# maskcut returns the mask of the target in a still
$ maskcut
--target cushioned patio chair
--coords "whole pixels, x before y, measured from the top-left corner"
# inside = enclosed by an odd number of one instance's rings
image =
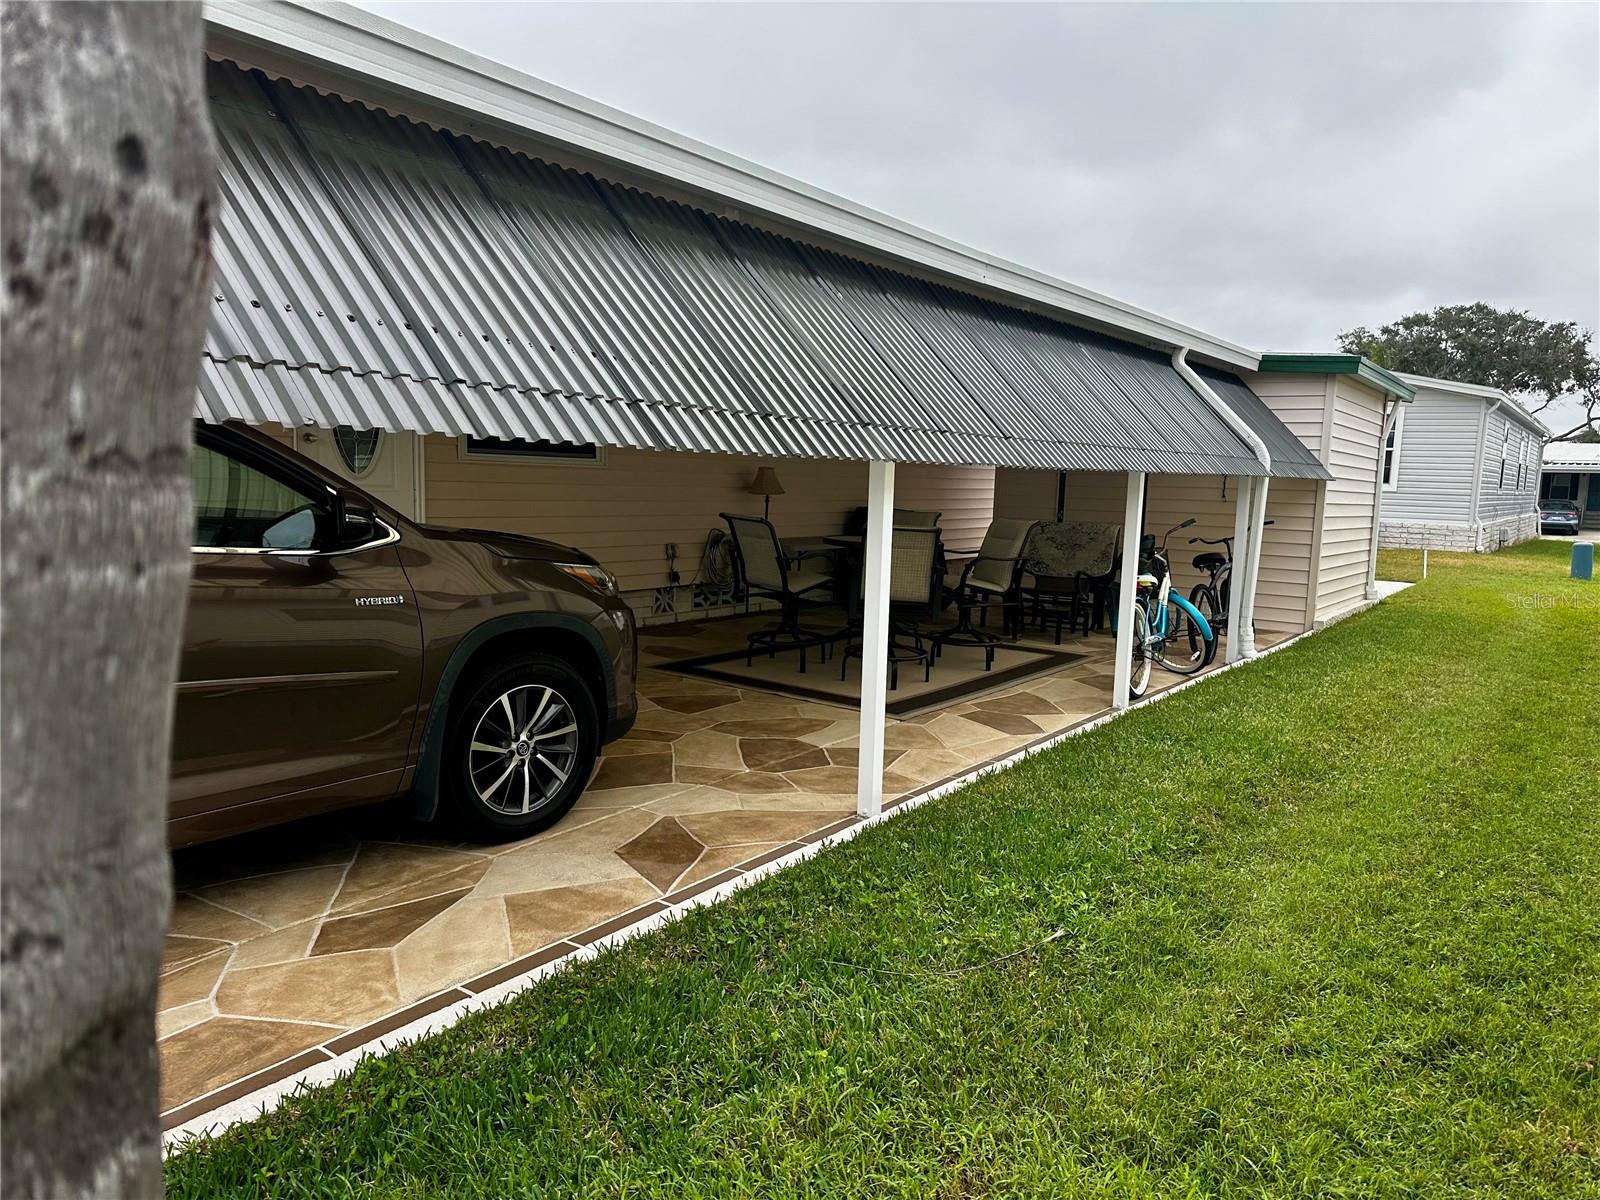
[[[1013,639],[1021,635],[1020,575],[1028,542],[1038,522],[997,517],[992,521],[976,557],[967,563],[959,579],[947,582],[946,591],[958,608],[957,625],[934,635],[935,654],[941,654],[945,645],[975,646],[985,649],[985,671],[992,669],[995,647],[1003,638],[972,624],[974,614],[980,614],[986,625],[989,607],[1000,607],[1002,614],[1002,635]]]
[[[894,508],[892,512],[892,528],[938,528],[943,513],[899,508]],[[845,522],[844,532],[849,535],[864,536],[867,528],[868,512],[866,506],[859,506],[851,511]]]
[[[1103,618],[1104,593],[1115,573],[1117,552],[1121,537],[1121,526],[1099,522],[1073,521],[1041,522],[1030,541],[1023,567],[1022,597],[1031,603],[1030,617],[1041,631],[1053,620],[1056,646],[1061,644],[1063,624],[1070,624],[1085,636]]]
[[[921,662],[924,666],[924,682],[930,680],[934,646],[921,632],[921,622],[932,619],[937,614],[943,581],[940,569],[939,532],[932,525],[892,529],[889,587],[890,621],[888,656],[891,691],[898,688],[898,666],[903,662]],[[849,658],[862,656],[861,627],[851,626],[841,658],[840,679],[845,679]]]
[[[779,600],[780,616],[778,625],[751,633],[747,640],[747,666],[752,665],[755,653],[762,650],[772,657],[781,650],[798,649],[800,673],[806,672],[809,648],[822,647],[821,661],[827,661],[829,648],[843,635],[843,631],[808,628],[799,624],[801,598],[815,595],[831,585],[832,577],[824,571],[791,565],[784,554],[773,524],[763,518],[722,513],[731,535],[738,578],[747,596],[766,596]]]

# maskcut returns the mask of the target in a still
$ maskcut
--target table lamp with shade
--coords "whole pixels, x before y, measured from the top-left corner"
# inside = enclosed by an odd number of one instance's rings
[[[764,496],[764,519],[770,519],[770,501],[772,496],[785,494],[785,489],[779,481],[774,468],[770,466],[761,466],[746,489],[747,494]]]

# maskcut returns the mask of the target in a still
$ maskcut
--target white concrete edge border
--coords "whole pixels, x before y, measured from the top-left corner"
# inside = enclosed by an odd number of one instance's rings
[[[430,1013],[343,1054],[268,1085],[170,1129],[163,1134],[164,1155],[191,1141],[207,1139],[264,1114],[297,1089],[331,1082],[349,1073],[364,1057],[382,1055],[428,1035],[445,1030],[473,1012],[492,1007],[530,989],[570,964],[594,958],[602,951],[659,928],[694,908],[719,902],[743,888],[816,855],[902,813],[918,807],[1131,713],[1287,648],[1321,631],[1315,627],[1262,650],[1256,655],[1179,682],[1119,710],[1113,710],[906,798],[883,812],[749,871],[509,980]],[[1341,619],[1382,602],[1366,601],[1339,615]]]

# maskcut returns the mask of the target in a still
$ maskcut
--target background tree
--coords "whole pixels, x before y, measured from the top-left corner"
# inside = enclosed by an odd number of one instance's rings
[[[190,425],[206,300],[215,164],[204,94],[201,13],[196,4],[5,4],[0,10],[4,136],[0,140],[0,239],[4,246],[0,323],[5,405],[0,417],[0,536],[3,540],[0,763],[0,1008],[5,1050],[0,1072],[0,1164],[7,1196],[157,1196],[162,1192],[154,997],[170,891],[165,823],[171,703],[188,574]]]
[[[1536,414],[1546,413],[1556,440],[1571,440],[1590,430],[1600,430],[1600,366],[1593,349],[1594,333],[1573,322],[1547,322],[1522,311],[1500,310],[1481,302],[1408,315],[1375,331],[1360,326],[1339,334],[1339,345],[1346,353],[1359,353],[1392,370],[1491,386],[1526,398],[1525,408]]]

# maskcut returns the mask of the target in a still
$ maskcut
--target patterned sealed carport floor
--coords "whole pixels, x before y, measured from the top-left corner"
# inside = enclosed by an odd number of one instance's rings
[[[645,665],[641,672],[642,710],[634,732],[610,748],[579,805],[552,830],[525,841],[494,847],[435,839],[380,810],[339,815],[184,851],[175,857],[177,895],[163,965],[158,1019],[167,1127],[523,972],[660,909],[659,903],[724,881],[853,816],[857,714],[839,706],[682,676]],[[1065,649],[1087,652],[1080,662],[889,725],[884,785],[886,800],[905,797],[1093,717],[1105,709],[1110,691],[1109,638],[1069,638]],[[643,633],[644,664],[713,653],[741,643],[754,618]],[[951,657],[937,672],[982,671]]]

